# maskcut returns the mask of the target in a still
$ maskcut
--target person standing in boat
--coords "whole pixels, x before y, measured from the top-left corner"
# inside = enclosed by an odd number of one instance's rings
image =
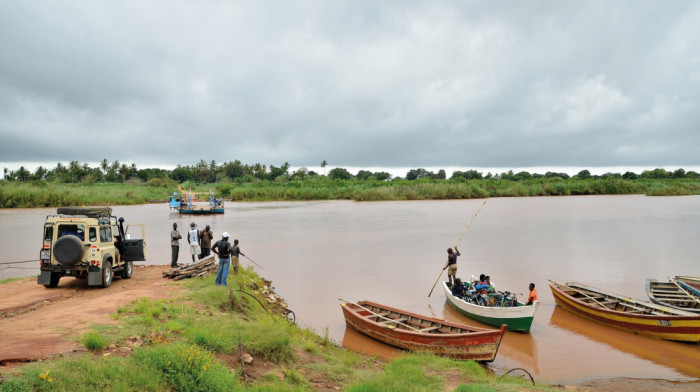
[[[232,263],[234,271],[234,275],[237,275],[239,264],[239,255],[241,255],[245,256],[240,250],[239,243],[238,239],[235,239],[234,242],[232,249]]]
[[[196,225],[193,221],[190,226],[191,228],[188,232],[188,242],[190,246],[190,253],[192,258],[192,262],[195,262],[197,257],[200,255],[201,251],[200,244],[199,231],[196,227]]]
[[[232,251],[233,250],[231,245],[228,241],[229,235],[230,234],[227,232],[222,233],[222,239],[216,242],[210,249],[219,257],[219,265],[215,285],[220,285],[227,286],[227,279],[229,271]]]
[[[201,252],[200,259],[204,258],[210,255],[211,249],[211,241],[213,238],[213,233],[210,228],[210,225],[206,225],[205,229],[200,232],[199,236],[200,240]]]
[[[171,267],[175,268],[179,265],[177,263],[179,255],[179,241],[182,237],[177,229],[177,223],[173,223],[173,228],[171,232],[171,250],[172,248]]]
[[[457,257],[461,255],[456,246],[455,247],[453,252],[452,248],[447,248],[448,257],[447,262],[443,270],[448,269],[448,278],[451,286],[453,285],[456,278],[457,266]]]
[[[527,305],[531,305],[536,301],[538,300],[537,293],[534,282],[529,284],[529,289],[530,291],[528,296],[528,300],[526,304]]]

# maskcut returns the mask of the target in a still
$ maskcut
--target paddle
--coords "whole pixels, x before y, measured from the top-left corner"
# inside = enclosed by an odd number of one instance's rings
[[[413,327],[412,326],[402,322],[388,318],[371,311],[363,306],[351,301],[345,299],[339,298],[338,299],[338,300],[352,304],[360,308],[361,308],[370,313],[377,316],[377,317],[385,319],[405,326],[417,332],[422,332],[418,329]]]
[[[694,301],[700,303],[700,299],[699,301],[694,295],[690,293],[681,286],[676,280],[669,277],[668,276],[669,281],[670,281],[673,283],[683,292],[690,298]]]
[[[458,240],[455,246],[455,250],[462,239],[468,228],[469,228],[476,217],[487,201],[485,200],[477,211],[471,219]],[[447,267],[447,263],[443,268],[438,276],[436,281],[429,293],[428,297],[430,297],[440,278],[442,274]]]
[[[256,263],[251,259],[248,256],[244,255],[243,256],[254,264],[262,269],[265,269],[262,266]]]

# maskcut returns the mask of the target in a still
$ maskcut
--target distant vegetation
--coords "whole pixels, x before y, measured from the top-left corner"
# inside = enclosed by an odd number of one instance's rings
[[[156,200],[164,200],[180,186],[200,193],[212,189],[217,196],[237,201],[300,200],[325,200],[342,199],[362,201],[456,199],[499,197],[622,194],[643,194],[657,196],[700,195],[700,174],[680,169],[671,172],[663,169],[648,170],[638,174],[633,172],[593,175],[586,169],[573,176],[563,173],[548,172],[543,174],[526,172],[482,173],[475,170],[457,171],[448,179],[443,169],[435,173],[421,168],[409,170],[404,178],[392,177],[389,173],[361,170],[354,175],[344,168],[334,168],[325,173],[326,161],[322,162],[324,175],[302,168],[292,171],[288,162],[280,166],[258,164],[248,165],[237,161],[220,164],[202,161],[195,166],[177,166],[174,170],[156,169],[138,169],[134,164],[128,165],[104,160],[97,169],[73,160],[68,166],[59,163],[52,169],[38,167],[33,174],[22,167],[15,171],[4,170],[4,180],[0,182],[0,208],[25,207],[47,207],[71,205],[98,205],[141,204]]]

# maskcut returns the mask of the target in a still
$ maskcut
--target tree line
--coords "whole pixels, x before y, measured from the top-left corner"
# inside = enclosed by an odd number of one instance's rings
[[[8,181],[45,181],[61,183],[80,183],[89,184],[99,182],[121,183],[129,181],[146,182],[153,180],[171,180],[181,183],[185,182],[212,183],[232,181],[241,183],[260,181],[293,181],[319,177],[339,180],[388,181],[394,179],[417,180],[421,179],[440,180],[447,180],[446,171],[441,169],[436,173],[422,168],[410,169],[404,177],[393,177],[390,173],[382,171],[376,172],[361,169],[354,175],[344,168],[336,167],[325,173],[327,163],[324,159],[321,163],[324,173],[317,173],[304,167],[292,170],[288,161],[281,165],[245,164],[237,160],[220,164],[213,160],[209,162],[202,160],[194,165],[179,165],[173,170],[154,168],[139,169],[134,163],[129,164],[103,159],[96,168],[88,164],[72,161],[66,165],[59,162],[54,168],[38,167],[32,172],[21,166],[16,170],[3,169],[3,180]],[[522,181],[541,178],[549,179],[558,178],[563,180],[574,179],[600,179],[613,178],[633,180],[638,179],[665,179],[700,178],[700,174],[680,168],[673,171],[658,168],[653,170],[646,170],[639,174],[628,171],[624,173],[606,173],[602,175],[592,175],[589,170],[582,170],[570,177],[567,173],[549,172],[542,174],[523,171],[515,173],[511,170],[501,173],[482,173],[475,170],[454,171],[449,179],[468,180],[482,180],[497,179],[515,181]]]

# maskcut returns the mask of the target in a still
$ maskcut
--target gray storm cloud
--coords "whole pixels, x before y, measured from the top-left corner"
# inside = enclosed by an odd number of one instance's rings
[[[287,161],[296,166],[317,166],[321,160],[352,167],[415,167],[436,166],[469,167],[698,165],[700,80],[700,4],[691,1],[541,2],[319,1],[281,2],[159,1],[103,2],[85,1],[3,1],[0,10],[0,163],[114,160],[159,165],[191,164],[201,159],[276,164]]]

